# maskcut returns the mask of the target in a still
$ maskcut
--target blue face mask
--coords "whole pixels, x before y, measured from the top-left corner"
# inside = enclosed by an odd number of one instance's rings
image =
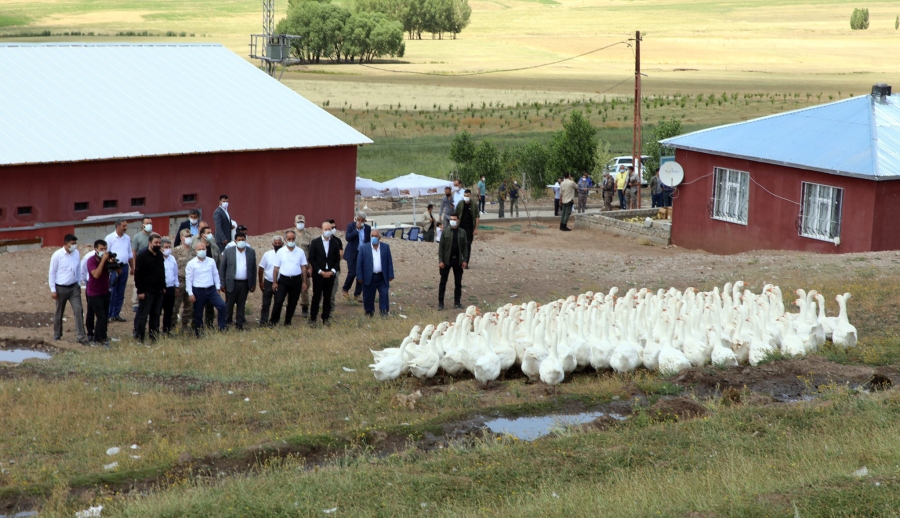
[[[372,245],[375,246],[379,244],[379,238],[377,237],[372,237],[371,240]]]

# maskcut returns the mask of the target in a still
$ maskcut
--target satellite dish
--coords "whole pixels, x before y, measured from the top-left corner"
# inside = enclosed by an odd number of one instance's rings
[[[660,180],[666,185],[672,187],[679,185],[684,180],[684,171],[681,165],[673,161],[664,163],[660,168],[659,173]]]

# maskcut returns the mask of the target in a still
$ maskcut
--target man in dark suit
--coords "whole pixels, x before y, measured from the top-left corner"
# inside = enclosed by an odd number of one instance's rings
[[[450,228],[443,232],[439,245],[439,262],[440,280],[438,296],[439,300],[438,310],[444,310],[444,297],[450,270],[452,269],[454,276],[454,305],[455,309],[461,309],[461,293],[463,270],[467,267],[468,251],[467,233],[459,227],[458,216],[452,214],[450,220]]]
[[[389,287],[394,278],[394,273],[390,249],[388,245],[380,242],[380,232],[375,228],[371,233],[370,245],[364,245],[360,247],[356,265],[356,277],[361,281],[364,308],[366,316],[370,317],[374,316],[374,303],[376,291],[379,298],[379,308],[382,316],[387,316],[389,312]]]
[[[193,240],[199,235],[200,215],[199,209],[193,208],[195,209],[190,209],[188,219],[182,222],[181,223],[177,232],[174,245],[176,249],[181,243],[181,231],[186,229],[189,230]]]
[[[135,320],[135,337],[143,343],[149,317],[149,336],[151,341],[155,342],[158,338],[163,299],[166,291],[165,258],[161,250],[161,238],[157,233],[152,233],[149,238],[149,245],[141,250],[135,259],[134,282],[139,301],[139,308]]]
[[[245,235],[242,231],[235,234],[235,246],[226,248],[219,262],[218,269],[222,284],[221,289],[226,295],[226,326],[230,326],[234,322],[236,329],[243,331],[246,322],[245,313],[245,307],[248,294],[254,292],[256,287],[256,275],[257,263],[254,249],[247,244]],[[233,319],[235,305],[237,305],[237,315],[236,320]]]
[[[213,216],[215,229],[215,240],[220,250],[224,249],[226,244],[231,241],[231,233],[233,225],[232,220],[228,211],[229,201],[228,195],[222,194],[219,198],[219,205],[215,211]]]
[[[320,302],[323,307],[322,316],[323,324],[328,325],[333,310],[331,297],[334,284],[339,277],[341,252],[343,247],[342,242],[335,236],[332,224],[327,221],[322,223],[322,236],[315,238],[310,242],[308,261],[313,287],[313,294],[310,309],[310,324],[315,325],[317,320]]]
[[[345,298],[350,299],[349,291],[356,277],[357,265],[357,257],[360,244],[369,244],[372,230],[370,225],[366,224],[366,214],[363,212],[358,212],[356,220],[348,225],[345,235],[346,243],[346,247],[344,251],[344,259],[347,263],[347,277],[343,285],[342,291]],[[362,291],[362,285],[358,279],[356,285],[354,292],[354,298],[358,300]]]

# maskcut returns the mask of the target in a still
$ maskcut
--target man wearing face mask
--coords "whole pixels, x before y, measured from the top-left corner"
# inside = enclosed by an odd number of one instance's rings
[[[162,306],[163,321],[162,328],[163,334],[170,336],[174,328],[173,321],[173,311],[176,299],[179,295],[179,289],[181,285],[179,281],[179,270],[177,261],[173,255],[173,247],[172,241],[167,237],[161,238],[162,253],[164,257],[164,262],[166,285]]]
[[[110,294],[110,271],[107,266],[108,260],[107,241],[97,239],[94,243],[94,252],[88,255],[87,266],[88,274],[86,286],[87,300],[89,307],[93,309],[89,314],[87,326],[92,332],[94,343],[99,343],[109,348],[107,311],[109,306]]]
[[[486,190],[485,177],[482,175],[477,185],[479,193],[479,214],[486,214],[485,210],[486,194]]]
[[[198,338],[204,326],[203,319],[203,312],[207,303],[211,303],[218,312],[218,329],[224,332],[226,319],[225,310],[225,305],[218,293],[221,286],[219,273],[214,261],[207,257],[207,243],[202,241],[194,244],[196,255],[187,265],[185,275],[186,279],[185,288],[189,295],[194,308],[193,319],[193,326],[195,334]]]
[[[135,260],[135,285],[138,295],[139,307],[134,326],[135,338],[143,343],[149,319],[149,339],[154,342],[158,339],[161,311],[166,288],[165,257],[161,250],[161,237],[154,233],[150,235],[149,246],[139,252]]]
[[[316,229],[305,227],[305,216],[301,215],[295,215],[295,222],[297,242],[297,246],[302,250],[308,261],[309,253],[309,246],[311,242],[316,236]],[[307,277],[305,286],[302,290],[300,295],[301,315],[303,318],[307,318],[309,314],[310,295],[309,291],[311,286],[310,272],[307,268]]]
[[[256,291],[256,278],[255,274],[257,266],[255,251],[247,244],[246,235],[242,232],[236,232],[234,241],[235,246],[226,248],[218,268],[223,290],[226,294],[226,327],[234,323],[237,330],[243,331],[246,322],[245,313],[245,307],[248,294]],[[233,315],[235,306],[237,306],[237,315],[235,320]]]
[[[448,228],[450,214],[455,213],[456,204],[453,201],[453,196],[451,187],[445,187],[445,196],[441,199],[440,218],[442,221],[444,228]]]
[[[148,217],[143,217],[140,230],[131,238],[132,254],[135,259],[140,252],[149,246],[149,238],[153,230],[152,219]],[[135,287],[132,294],[132,311],[136,314],[138,310],[138,293]],[[132,270],[130,275],[134,276],[136,269],[136,262],[135,266]]]
[[[190,209],[188,219],[182,222],[179,227],[174,244],[174,248],[178,248],[181,243],[181,232],[186,229],[189,230],[189,234],[193,237],[199,236],[200,214],[199,209],[193,208],[195,209]]]
[[[455,212],[458,218],[460,228],[466,233],[467,241],[467,248],[464,254],[466,258],[466,264],[465,268],[468,269],[468,265],[471,257],[471,248],[474,238],[477,234],[478,223],[479,219],[478,211],[476,210],[471,202],[471,191],[466,188],[463,200],[457,206]]]
[[[310,273],[312,278],[313,292],[309,316],[310,324],[316,325],[320,302],[323,306],[322,315],[323,324],[328,325],[332,310],[331,295],[335,280],[339,276],[342,245],[341,241],[333,235],[333,226],[327,221],[322,224],[323,235],[311,241],[308,260]]]
[[[233,226],[232,220],[228,209],[229,205],[229,199],[227,195],[223,194],[219,196],[219,204],[214,213],[215,237],[217,245],[220,249],[224,248],[227,243],[231,241],[231,234]]]
[[[128,222],[122,218],[115,221],[115,230],[104,238],[108,245],[108,252],[117,254],[117,259],[123,266],[121,272],[112,272],[110,279],[110,304],[108,312],[109,320],[119,322],[127,322],[119,315],[124,303],[129,271],[134,272],[134,255],[131,244],[131,237],[127,234]]]
[[[440,280],[438,296],[439,300],[438,310],[444,310],[444,298],[450,270],[452,269],[454,276],[454,305],[455,309],[461,309],[461,293],[463,270],[467,265],[467,255],[468,246],[466,233],[458,228],[459,223],[458,218],[454,213],[450,221],[450,227],[442,236],[439,246],[439,264]]]
[[[183,229],[181,232],[181,245],[174,248],[172,255],[175,259],[177,263],[178,279],[180,288],[176,294],[175,303],[173,310],[174,315],[181,313],[181,332],[186,332],[193,321],[193,305],[185,288],[186,284],[186,268],[189,261],[195,257],[195,253],[193,247],[193,243],[196,238],[192,236],[189,229]]]
[[[363,305],[366,316],[371,318],[374,314],[374,305],[376,292],[378,294],[380,314],[384,317],[389,316],[389,299],[390,283],[394,278],[394,273],[391,253],[388,244],[380,242],[380,233],[377,229],[373,229],[370,244],[361,246],[357,262],[357,276],[363,284]]]
[[[290,327],[296,307],[301,292],[307,288],[307,277],[306,273],[307,263],[306,255],[297,244],[297,236],[295,231],[286,231],[285,236],[285,247],[280,249],[275,256],[273,274],[273,289],[275,293],[274,307],[270,321],[271,325],[277,325],[280,319],[282,308],[286,298],[287,302],[284,325]]]
[[[266,251],[259,263],[258,268],[258,282],[262,290],[262,301],[260,318],[259,320],[260,326],[265,327],[269,325],[270,310],[272,299],[274,294],[273,285],[274,262],[276,253],[284,246],[284,241],[282,237],[276,235],[273,239],[273,250]]]
[[[58,250],[51,256],[48,280],[52,299],[56,301],[56,310],[53,318],[54,328],[54,340],[61,340],[63,328],[62,323],[64,310],[67,303],[71,305],[76,326],[76,338],[81,345],[89,345],[85,335],[83,308],[81,299],[80,276],[80,254],[77,249],[77,238],[73,235],[69,234],[64,237],[64,246]]]
[[[428,203],[426,211],[423,215],[422,226],[424,235],[423,242],[434,242],[435,238],[436,222],[435,216],[433,213],[434,204]]]
[[[370,243],[371,233],[371,226],[366,223],[367,215],[363,212],[358,212],[355,220],[348,225],[345,233],[346,245],[343,253],[343,257],[347,264],[347,275],[342,288],[342,293],[346,300],[350,297],[349,291],[355,279],[356,283],[353,296],[358,302],[362,293],[362,284],[356,277],[356,268],[358,252],[361,245]]]

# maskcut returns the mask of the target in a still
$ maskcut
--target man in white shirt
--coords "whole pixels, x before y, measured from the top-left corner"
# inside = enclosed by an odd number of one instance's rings
[[[284,246],[284,241],[282,237],[276,235],[273,239],[273,250],[266,251],[258,265],[258,283],[262,290],[262,299],[261,312],[259,322],[262,327],[269,326],[270,309],[274,291],[272,287],[274,280],[273,275],[275,266],[274,264],[275,256],[279,250]]]
[[[190,300],[193,305],[194,329],[196,335],[200,337],[200,331],[203,327],[203,314],[207,302],[212,304],[218,312],[218,329],[224,332],[226,319],[224,302],[218,294],[221,286],[219,274],[215,261],[207,256],[207,244],[203,241],[198,241],[193,245],[197,256],[188,262],[185,274],[185,288],[190,296]]]
[[[163,299],[162,310],[163,308],[163,332],[166,336],[171,335],[177,320],[174,316],[174,309],[175,301],[179,296],[179,287],[180,289],[178,263],[176,259],[173,255],[173,242],[167,237],[161,240],[165,271],[166,289]]]
[[[80,255],[77,249],[77,237],[68,233],[64,238],[64,247],[58,250],[51,256],[48,281],[52,299],[56,301],[56,310],[53,318],[54,330],[54,340],[61,340],[63,330],[62,326],[63,314],[67,303],[71,304],[76,327],[76,337],[79,344],[89,345],[85,333],[83,308],[81,298],[81,272]]]
[[[110,278],[110,303],[108,314],[110,321],[125,322],[120,314],[124,301],[129,273],[134,271],[134,254],[132,248],[130,236],[127,234],[128,226],[127,220],[119,219],[115,223],[115,231],[106,236],[105,240],[108,245],[108,252],[111,258],[114,253],[117,259],[123,266],[120,272],[112,271]]]
[[[453,206],[456,207],[463,198],[465,189],[460,180],[456,179],[454,182],[452,190],[453,196]],[[449,213],[445,216],[449,218]]]
[[[556,182],[551,188],[554,193],[554,216],[557,217],[559,216],[560,206],[560,185],[562,181],[562,178],[557,178]]]
[[[285,247],[279,250],[274,259],[273,280],[273,289],[275,293],[274,307],[270,321],[271,325],[277,325],[280,319],[282,307],[287,298],[287,304],[284,325],[290,326],[301,292],[306,290],[307,285],[306,278],[306,270],[307,262],[306,255],[298,245],[295,231],[286,231],[285,236]]]
[[[254,249],[249,247],[244,232],[237,232],[234,237],[234,247],[226,247],[219,264],[219,275],[222,282],[222,289],[226,294],[226,326],[230,326],[234,322],[237,330],[243,331],[246,322],[245,313],[245,307],[248,294],[256,291],[256,257]],[[237,319],[233,317],[235,306],[237,306]]]

